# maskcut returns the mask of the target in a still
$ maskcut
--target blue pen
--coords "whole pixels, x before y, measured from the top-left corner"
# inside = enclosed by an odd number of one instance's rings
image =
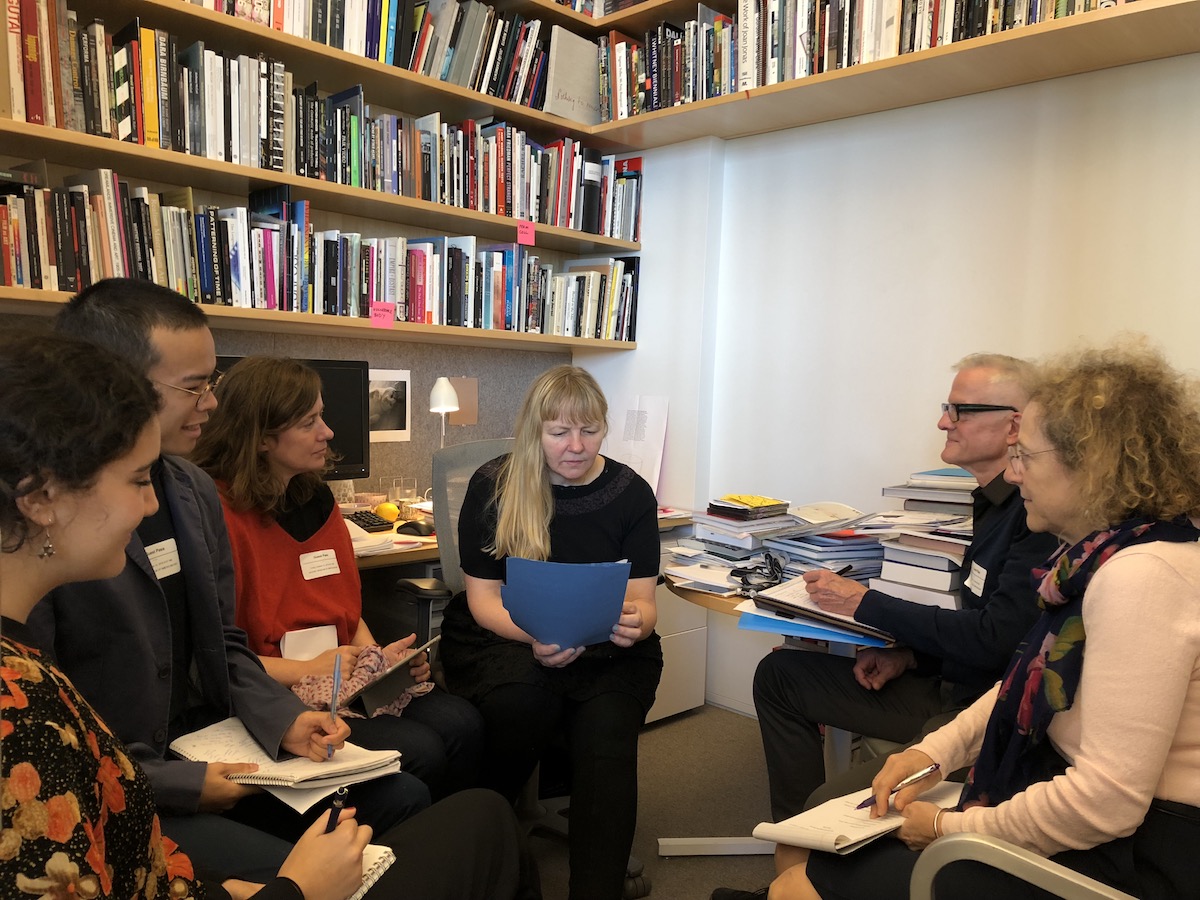
[[[332,696],[330,706],[331,718],[336,728],[338,718],[337,713],[338,701],[341,683],[341,663],[342,661],[340,653],[335,658],[335,663],[333,677]],[[327,744],[327,759],[331,759],[333,755],[334,749],[332,744]]]

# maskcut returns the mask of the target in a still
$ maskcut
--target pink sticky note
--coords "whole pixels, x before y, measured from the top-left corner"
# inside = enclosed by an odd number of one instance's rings
[[[371,307],[370,326],[376,328],[391,329],[395,321],[395,316],[396,304],[389,302],[372,302]]]
[[[517,243],[519,244],[531,246],[535,244],[535,224],[530,221],[520,220],[517,224]]]

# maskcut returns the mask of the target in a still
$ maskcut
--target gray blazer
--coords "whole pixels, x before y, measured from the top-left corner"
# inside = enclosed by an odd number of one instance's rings
[[[166,747],[172,679],[188,675],[172,671],[171,637],[166,600],[136,532],[126,549],[125,571],[113,579],[72,584],[56,589],[36,606],[28,621],[41,647],[46,648],[146,771],[154,785],[159,811],[175,815],[197,812],[206,764],[175,759]],[[284,733],[306,707],[298,698],[267,675],[255,654],[249,650],[245,633],[235,625],[235,589],[232,556],[217,489],[209,476],[182,458],[164,456],[163,503],[170,510],[187,591],[197,684],[218,718],[237,714],[267,752],[277,756]]]

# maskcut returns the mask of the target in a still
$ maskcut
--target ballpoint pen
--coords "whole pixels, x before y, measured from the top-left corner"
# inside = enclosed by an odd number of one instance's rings
[[[340,653],[335,658],[333,677],[332,697],[330,704],[331,718],[335,728],[338,720],[337,711],[341,682],[341,665],[342,661]],[[333,744],[327,744],[327,759],[331,759],[333,755]]]
[[[940,764],[934,763],[929,766],[918,771],[904,778],[891,789],[890,793],[893,794],[935,772],[940,769]],[[865,809],[871,806],[875,803],[875,796],[871,795],[857,805],[854,809],[859,810]]]
[[[328,821],[325,830],[326,834],[330,833],[335,830],[341,811],[345,807],[348,791],[346,787],[342,786],[337,789],[333,797]]]

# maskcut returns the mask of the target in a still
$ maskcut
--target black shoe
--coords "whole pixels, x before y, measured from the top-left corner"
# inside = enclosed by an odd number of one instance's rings
[[[765,887],[754,892],[725,888],[717,888],[712,894],[710,900],[765,900],[768,895],[768,888]]]

